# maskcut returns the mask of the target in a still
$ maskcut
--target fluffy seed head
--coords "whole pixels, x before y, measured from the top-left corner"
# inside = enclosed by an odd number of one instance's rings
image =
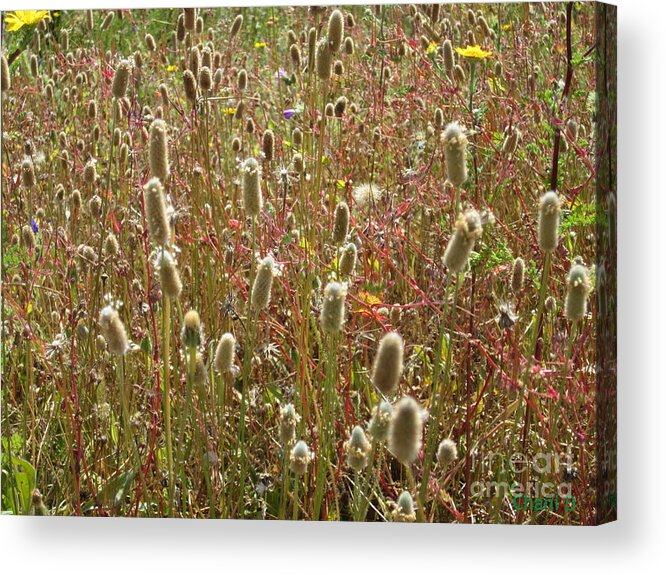
[[[295,444],[290,453],[290,469],[295,475],[299,476],[305,474],[308,465],[312,459],[311,453],[305,441],[301,440]]]
[[[443,140],[446,164],[447,180],[455,186],[460,186],[466,181],[467,177],[466,155],[467,139],[460,126],[456,121],[448,124],[443,134]]]
[[[109,11],[106,15],[102,22],[101,27],[102,30],[106,30],[109,28],[115,17],[115,13],[113,11]]]
[[[31,73],[34,78],[37,78],[39,74],[38,65],[38,60],[36,54],[32,54],[30,58],[30,65]]]
[[[241,28],[243,23],[243,16],[242,14],[238,14],[235,18],[230,29],[230,37],[234,37],[237,35]]]
[[[465,74],[463,68],[459,65],[455,65],[453,71],[453,76],[456,82],[460,84],[464,82],[465,80]]]
[[[372,416],[369,426],[369,433],[374,440],[378,442],[384,441],[388,438],[389,428],[393,412],[393,406],[388,402],[384,400],[380,400],[379,404],[373,409]]]
[[[460,273],[465,267],[477,239],[481,237],[482,233],[482,222],[479,213],[473,209],[469,209],[458,217],[455,226],[455,230],[450,240],[443,257],[443,262],[452,273]]]
[[[347,236],[349,228],[349,221],[350,217],[349,208],[346,202],[342,201],[337,204],[335,212],[333,231],[333,241],[339,245],[343,243]]]
[[[201,323],[199,313],[195,310],[189,310],[185,315],[183,319],[183,326],[181,334],[181,338],[185,347],[188,348],[197,348],[201,342]]]
[[[34,489],[31,494],[32,504],[34,508],[34,516],[48,516],[49,514],[48,509],[44,503],[42,495],[38,489]]]
[[[362,209],[375,205],[381,199],[385,192],[383,190],[373,183],[369,183],[365,184],[362,184],[356,187],[352,191],[352,195],[357,205]]]
[[[209,92],[212,88],[213,81],[212,80],[212,76],[210,68],[206,66],[202,66],[199,72],[199,84],[201,88],[205,93]]]
[[[116,237],[113,233],[109,233],[106,237],[104,245],[104,251],[105,255],[109,257],[113,257],[117,255],[119,251],[119,246],[118,241]]]
[[[416,520],[416,516],[413,499],[410,493],[404,490],[400,495],[397,502],[396,507],[393,511],[392,514],[393,521],[398,522],[413,522]]]
[[[389,428],[388,445],[390,452],[402,463],[409,466],[417,457],[421,446],[422,424],[422,420],[419,405],[416,400],[409,396],[405,396],[395,405]]]
[[[299,128],[295,128],[292,132],[292,140],[294,145],[297,146],[301,146],[303,142],[303,133],[301,129]]]
[[[147,49],[152,52],[156,51],[157,47],[155,40],[152,34],[149,33],[145,35],[145,41]]]
[[[404,343],[402,337],[396,332],[388,332],[381,338],[377,354],[374,361],[371,379],[372,383],[379,391],[385,395],[393,394],[397,389],[403,370]]]
[[[88,202],[88,210],[95,221],[99,216],[102,209],[102,199],[98,195],[94,195]]]
[[[197,46],[194,46],[190,51],[189,64],[189,68],[195,78],[198,78],[201,65],[201,55],[199,50]]]
[[[109,305],[102,309],[99,316],[99,322],[101,333],[107,343],[108,351],[112,354],[122,356],[128,351],[128,340],[125,328],[116,309]]]
[[[573,142],[577,142],[576,141],[578,137],[579,127],[577,123],[574,119],[570,119],[566,124],[565,133],[568,139]]]
[[[184,23],[184,16],[181,12],[178,17],[177,21],[176,32],[176,38],[178,42],[182,42],[185,39],[186,31]]]
[[[260,310],[267,308],[270,302],[273,279],[276,274],[275,264],[272,256],[267,256],[259,261],[251,296],[251,303],[255,309]]]
[[[217,346],[214,359],[214,366],[217,372],[223,374],[231,371],[234,364],[234,358],[236,341],[234,337],[231,333],[225,333],[220,339]]]
[[[349,275],[353,274],[355,269],[357,258],[357,246],[353,243],[348,243],[342,250],[342,254],[340,258],[340,262],[339,267],[341,274],[345,275]]]
[[[22,161],[21,168],[21,179],[23,187],[27,189],[34,188],[36,179],[33,162],[28,157]]]
[[[353,55],[355,47],[354,42],[352,38],[348,36],[348,37],[345,38],[344,43],[344,50],[345,54],[349,55]]]
[[[1,91],[3,92],[8,91],[11,87],[11,78],[8,63],[5,55],[2,55],[1,60],[0,66],[1,74]]]
[[[201,353],[197,352],[195,358],[195,368],[193,377],[193,381],[196,386],[201,386],[205,385],[207,378],[207,369],[203,357]]]
[[[241,69],[238,75],[237,80],[237,86],[240,91],[243,91],[247,89],[248,79],[247,72],[245,69]]]
[[[243,204],[247,215],[254,218],[260,214],[263,204],[263,200],[260,183],[261,169],[257,161],[253,158],[248,158],[242,165],[242,180]]]
[[[317,41],[317,28],[311,27],[308,32],[307,42],[308,44],[308,70],[313,69],[315,62],[316,57]]]
[[[280,411],[279,436],[280,443],[285,447],[289,445],[295,438],[296,430],[297,425],[301,418],[296,412],[293,404],[289,403],[282,407]]]
[[[298,153],[297,153],[293,156],[292,160],[294,171],[295,171],[299,174],[303,172],[304,167],[303,158],[302,154]]]
[[[522,136],[521,132],[517,128],[514,127],[507,129],[505,137],[502,148],[502,154],[508,156],[512,155],[515,151],[520,140]]]
[[[328,38],[324,36],[320,40],[317,45],[316,52],[316,68],[318,76],[321,80],[328,80],[331,78],[332,66],[332,55],[329,43]]]
[[[195,30],[197,15],[197,8],[183,8],[184,20],[184,25],[186,30],[191,31]]]
[[[368,464],[368,456],[370,452],[371,446],[362,427],[356,425],[353,429],[348,440],[344,443],[344,448],[347,458],[348,465],[354,470],[358,472],[362,471]]]
[[[539,245],[541,250],[545,252],[553,252],[557,247],[558,243],[559,217],[561,208],[560,199],[555,191],[548,191],[541,196],[539,207],[538,228]]]
[[[184,89],[187,99],[191,102],[195,102],[197,95],[197,82],[195,77],[191,70],[188,69],[183,72],[183,79]]]
[[[161,250],[157,262],[159,271],[159,275],[163,293],[171,299],[177,299],[180,295],[182,291],[182,284],[176,263],[171,253],[165,250]]]
[[[548,296],[545,301],[544,305],[546,312],[551,313],[555,312],[557,308],[557,303],[554,297],[552,296]]]
[[[157,119],[152,122],[150,129],[150,164],[152,176],[158,178],[162,182],[166,182],[170,174],[167,138],[167,128],[166,123],[162,120]]]
[[[438,129],[442,129],[444,125],[444,118],[443,111],[442,109],[438,107],[435,111],[434,118],[434,123],[436,128]]]
[[[514,260],[512,271],[511,284],[512,291],[517,295],[522,289],[524,282],[524,268],[525,270],[524,260],[519,257]]]
[[[335,101],[334,112],[335,117],[340,118],[344,115],[347,107],[348,101],[346,97],[341,96]]]
[[[274,134],[272,130],[268,129],[269,130],[264,131],[262,138],[262,149],[264,156],[267,161],[272,161],[274,157]]]
[[[291,44],[290,49],[290,56],[294,69],[298,71],[301,67],[302,59],[300,49],[297,44]]]
[[[332,53],[337,53],[341,46],[344,34],[344,19],[341,11],[336,9],[331,14],[329,18],[327,34],[329,41],[329,46]]]
[[[25,249],[32,250],[35,246],[35,236],[32,227],[29,225],[24,225],[21,230],[21,244]]]
[[[344,322],[344,312],[347,289],[346,285],[336,282],[329,282],[324,289],[324,297],[320,317],[320,322],[324,331],[328,333],[336,333],[342,330]]]
[[[70,204],[73,210],[79,210],[81,207],[81,195],[79,189],[74,189],[76,190],[73,190],[70,196]]]
[[[125,96],[126,94],[129,81],[130,68],[130,64],[128,60],[122,60],[118,65],[113,78],[112,87],[112,92],[113,96],[119,99]]]
[[[148,181],[143,190],[144,192],[144,201],[148,230],[152,238],[158,245],[168,247],[170,243],[170,236],[171,236],[162,184],[158,178],[154,177]]]
[[[573,322],[583,319],[587,312],[587,300],[591,289],[588,271],[586,267],[578,261],[574,261],[571,267],[567,280],[567,292],[564,309],[566,318]]]
[[[457,459],[458,455],[457,451],[457,447],[454,441],[449,438],[446,438],[440,442],[437,452],[437,460],[440,465],[444,468],[448,467],[451,463]]]
[[[97,177],[96,168],[96,161],[93,159],[91,159],[85,164],[83,176],[84,182],[91,185],[95,183]]]

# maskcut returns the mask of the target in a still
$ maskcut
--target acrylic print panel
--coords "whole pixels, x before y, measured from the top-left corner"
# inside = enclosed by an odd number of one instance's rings
[[[5,12],[2,19],[2,511],[8,514],[591,525],[615,518],[615,9],[600,3],[546,3],[410,5]]]

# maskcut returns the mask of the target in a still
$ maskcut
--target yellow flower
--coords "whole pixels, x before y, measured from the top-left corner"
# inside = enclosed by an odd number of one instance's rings
[[[167,65],[166,67],[166,71],[168,72],[172,72],[176,70],[177,69],[176,65]]]
[[[473,46],[468,45],[464,49],[456,47],[455,49],[457,53],[464,57],[476,59],[483,59],[488,57],[492,55],[492,51],[484,51],[479,45]]]
[[[438,45],[436,42],[432,41],[431,41],[427,47],[426,50],[426,54],[429,54],[437,50]]]
[[[234,115],[236,112],[236,108],[231,107],[227,107],[222,111],[226,114],[224,115]]]
[[[7,13],[5,16],[5,22],[7,25],[7,30],[12,32],[17,31],[25,25],[34,25],[46,18],[50,19],[49,10],[15,10],[17,11]]]
[[[266,47],[267,43],[265,42],[255,42],[254,47],[257,48],[262,48]]]
[[[511,22],[506,24],[502,25],[502,30],[507,31],[511,30],[512,28]]]

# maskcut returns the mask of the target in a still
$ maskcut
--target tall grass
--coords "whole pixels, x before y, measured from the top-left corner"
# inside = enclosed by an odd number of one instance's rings
[[[2,393],[3,511],[37,514],[468,522],[592,523],[595,499],[587,485],[598,468],[593,449],[595,305],[587,300],[595,274],[570,276],[571,261],[594,262],[594,122],[594,8],[545,3],[526,5],[340,7],[155,10],[99,14],[69,12],[16,34],[5,30],[2,69],[2,212],[3,282]],[[517,510],[506,493],[478,489],[536,476],[515,471],[511,456],[532,457],[545,448],[557,456],[574,452],[578,476],[564,482],[578,500],[575,510]],[[110,319],[127,329],[124,348],[107,335]],[[489,55],[478,58],[463,54],[470,34]],[[561,482],[558,468],[536,478]],[[546,190],[556,191],[556,204],[543,205]]]

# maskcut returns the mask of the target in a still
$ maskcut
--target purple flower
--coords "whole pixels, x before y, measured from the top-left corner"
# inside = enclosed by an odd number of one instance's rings
[[[31,225],[33,232],[33,233],[37,233],[39,228],[38,227],[36,220],[33,218],[31,218]]]
[[[284,117],[284,118],[288,120],[292,118],[296,113],[296,110],[294,109],[287,109],[283,111]]]

